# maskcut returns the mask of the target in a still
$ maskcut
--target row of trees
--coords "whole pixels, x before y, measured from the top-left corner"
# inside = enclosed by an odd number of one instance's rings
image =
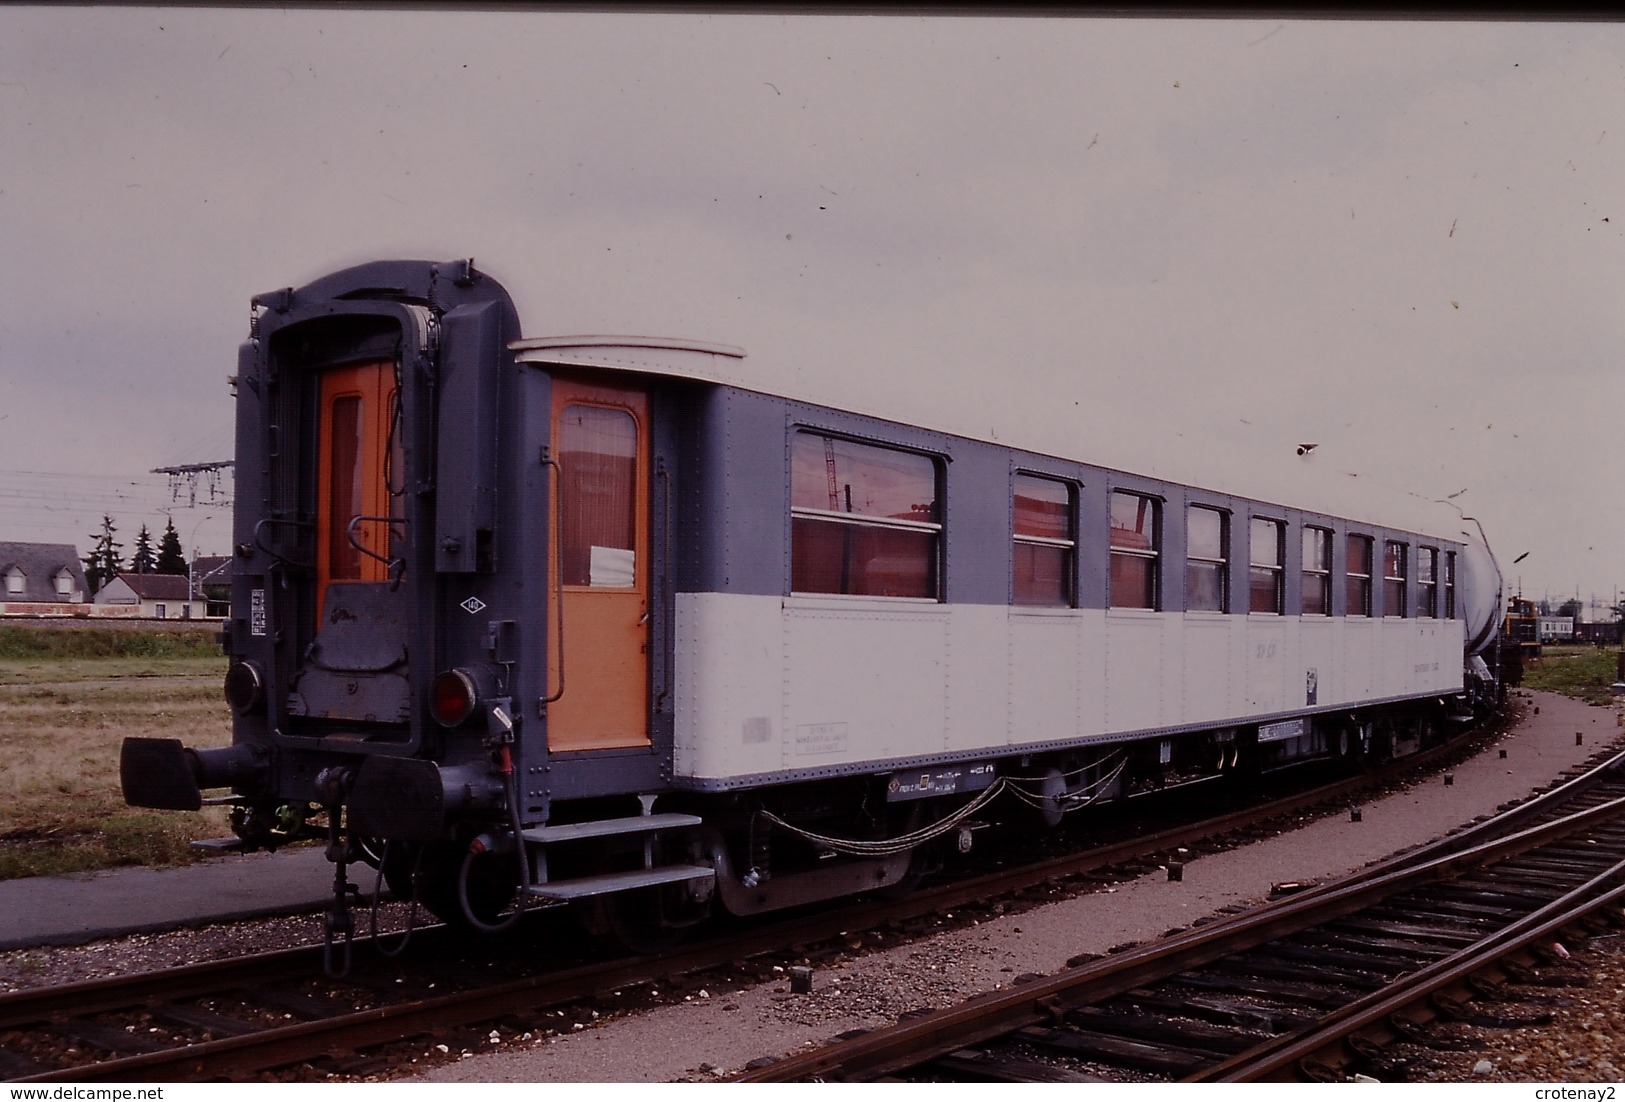
[[[120,573],[188,575],[188,566],[177,531],[170,519],[155,550],[149,529],[144,523],[137,536],[131,559],[127,567],[123,558],[123,545],[115,539],[117,529],[111,517],[104,514],[100,531],[91,535],[94,549],[82,559],[91,596]]]

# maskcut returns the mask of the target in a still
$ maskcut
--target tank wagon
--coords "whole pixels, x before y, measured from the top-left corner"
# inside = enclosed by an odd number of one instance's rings
[[[470,263],[372,263],[257,298],[237,369],[236,503],[225,697],[235,719],[231,746],[191,749],[172,739],[126,739],[121,756],[125,799],[135,806],[195,810],[217,788],[245,848],[325,835],[337,872],[329,934],[346,934],[346,863],[376,864],[391,887],[451,921],[490,931],[514,921],[517,900],[582,903],[594,926],[638,947],[657,943],[719,908],[741,916],[909,883],[988,820],[1015,813],[1052,826],[1070,809],[1155,787],[1325,758],[1402,754],[1439,735],[1495,689],[1479,654],[1495,633],[1501,580],[1482,537],[1455,521],[1410,525],[1378,515],[1245,497],[765,392],[733,382],[743,351],[726,346],[635,338],[526,338],[510,295]]]

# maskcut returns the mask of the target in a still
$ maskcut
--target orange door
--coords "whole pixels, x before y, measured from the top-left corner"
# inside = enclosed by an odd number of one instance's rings
[[[552,751],[648,746],[649,555],[648,550],[647,396],[640,390],[555,378],[553,393],[553,453],[557,463],[555,506],[558,512],[551,536],[552,592],[561,605],[550,617],[550,694],[560,694],[548,707],[548,739]]]
[[[395,389],[393,364],[386,361],[333,368],[321,376],[318,460],[317,563],[317,616],[322,616],[328,584],[338,581],[385,581],[389,544],[389,525],[382,520],[390,511],[391,499],[388,488],[391,441],[390,426]]]

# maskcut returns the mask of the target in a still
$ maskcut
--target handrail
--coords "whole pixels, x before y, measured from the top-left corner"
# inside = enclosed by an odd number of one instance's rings
[[[312,522],[295,520],[290,518],[262,517],[255,523],[252,534],[253,546],[276,561],[304,569],[313,569],[313,564],[299,561],[291,558],[266,546],[262,539],[263,531],[266,527],[280,525],[313,530],[317,526]]]
[[[551,491],[549,498],[553,524],[551,564],[556,579],[554,596],[557,613],[556,645],[558,661],[558,689],[540,699],[540,705],[545,706],[560,700],[565,690],[562,531],[562,467],[544,447],[541,459],[543,466],[552,468]]]
[[[391,526],[399,524],[404,526],[408,524],[407,518],[384,515],[358,515],[352,516],[346,527],[346,538],[349,544],[360,553],[384,564],[387,573],[393,574],[398,566],[404,567],[405,558],[397,557],[391,558],[380,554],[363,545],[359,542],[356,530],[358,525],[363,522],[381,522]]]
[[[668,572],[670,568],[671,518],[670,474],[662,460],[655,463],[655,474],[661,486],[661,500],[660,553],[651,572],[658,585],[658,591],[649,595],[648,606],[651,610],[658,606],[664,613],[667,596],[671,591],[671,582]],[[666,633],[671,630],[669,622],[664,616],[657,621],[663,629],[660,648],[654,648],[655,665],[659,672],[659,690],[655,698],[654,710],[657,715],[662,712],[666,698],[671,689],[666,672],[666,657],[670,652]],[[655,596],[659,597],[660,605],[655,605]]]

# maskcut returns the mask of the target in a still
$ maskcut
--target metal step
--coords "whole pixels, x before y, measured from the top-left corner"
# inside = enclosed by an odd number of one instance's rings
[[[528,894],[538,898],[557,901],[565,901],[666,884],[709,879],[715,876],[714,870],[708,866],[672,865],[592,876],[569,880],[532,885]]]
[[[663,813],[569,824],[541,826],[524,830],[522,836],[526,841],[541,844],[553,844],[609,836],[648,833],[700,825],[703,820],[699,816],[677,813]]]

